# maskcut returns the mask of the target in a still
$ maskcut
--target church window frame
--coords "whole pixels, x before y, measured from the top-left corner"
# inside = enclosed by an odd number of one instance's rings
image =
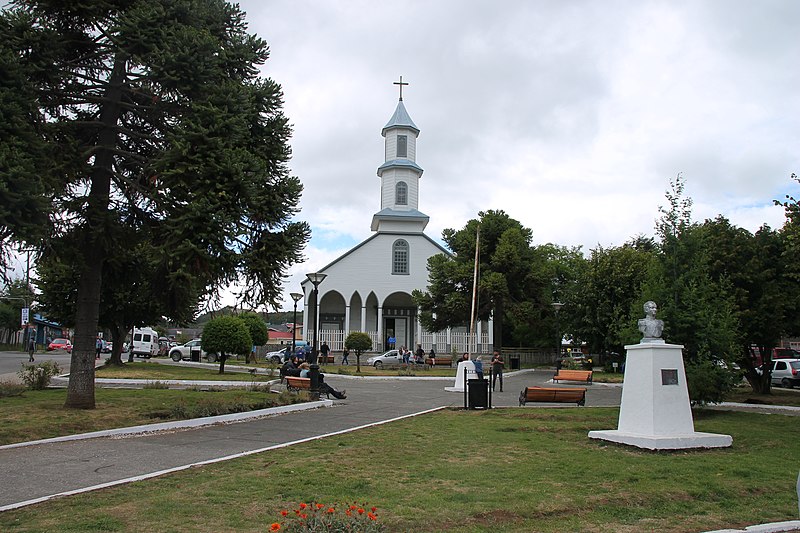
[[[405,181],[400,181],[396,183],[395,190],[395,201],[396,205],[408,205],[408,185]]]
[[[396,158],[408,158],[408,140],[407,135],[397,135],[396,152]]]
[[[410,253],[410,246],[407,240],[399,239],[392,244],[392,275],[409,275],[410,273],[409,263]]]

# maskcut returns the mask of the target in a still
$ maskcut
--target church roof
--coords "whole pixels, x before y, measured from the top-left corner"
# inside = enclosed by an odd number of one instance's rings
[[[391,168],[402,167],[411,168],[419,172],[420,176],[423,172],[423,169],[414,162],[408,159],[393,159],[386,162],[379,167],[377,171],[378,176],[381,176],[384,170]]]
[[[407,238],[418,237],[422,238],[428,241],[442,253],[449,257],[453,257],[452,252],[422,232],[379,232],[374,234],[317,271],[323,272],[340,262],[357,251],[371,241],[385,235],[394,235]],[[307,279],[301,281],[301,287],[311,282]]]
[[[420,131],[411,119],[401,99],[398,104],[394,113],[387,124],[383,127],[381,134],[385,136],[386,131],[391,128],[400,127],[405,127],[414,130],[418,135]]]

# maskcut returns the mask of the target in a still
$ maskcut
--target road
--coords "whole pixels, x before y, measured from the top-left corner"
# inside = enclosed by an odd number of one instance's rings
[[[18,378],[16,372],[21,369],[21,363],[28,364],[28,353],[19,351],[4,351],[0,353],[0,381],[12,381],[17,382]],[[56,362],[64,373],[69,373],[71,355],[62,350],[57,351],[47,352],[39,351],[34,356],[36,364],[47,360]]]

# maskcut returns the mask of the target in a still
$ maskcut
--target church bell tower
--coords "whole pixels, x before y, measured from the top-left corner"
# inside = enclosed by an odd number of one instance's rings
[[[402,88],[409,83],[402,82],[402,75],[400,81],[393,84],[400,86],[400,98],[394,113],[382,130],[381,134],[385,139],[385,162],[377,169],[377,174],[381,181],[381,210],[373,215],[371,227],[373,231],[420,233],[423,232],[430,218],[418,210],[419,200],[419,183],[424,170],[416,162],[416,153],[417,139],[420,131],[411,119],[403,103]]]

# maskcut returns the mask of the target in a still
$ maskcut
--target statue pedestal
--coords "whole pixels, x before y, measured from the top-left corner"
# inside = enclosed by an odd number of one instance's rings
[[[683,346],[650,342],[626,346],[625,378],[617,430],[590,431],[588,437],[654,450],[727,447],[732,445],[732,436],[695,432],[685,375],[682,353]]]
[[[451,392],[457,392],[464,393],[465,376],[469,370],[469,374],[474,374],[474,364],[472,360],[467,361],[462,361],[458,363],[457,372],[454,385],[453,387],[445,387],[445,390]]]

